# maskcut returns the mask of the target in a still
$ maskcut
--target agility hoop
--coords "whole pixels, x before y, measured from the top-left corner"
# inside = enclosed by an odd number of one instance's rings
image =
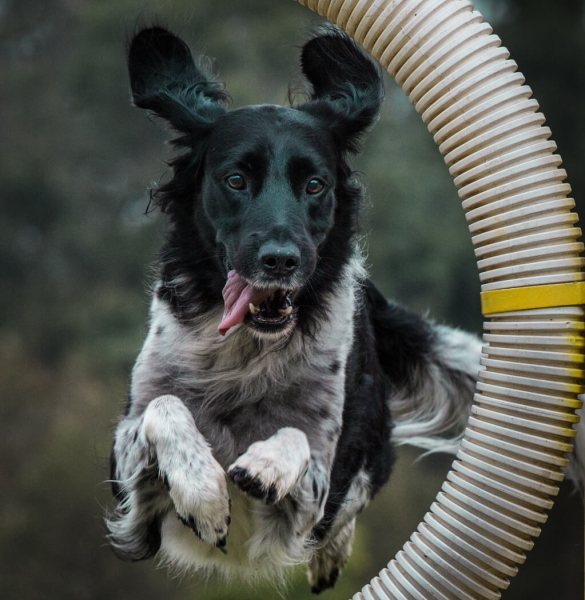
[[[483,356],[472,410],[458,455],[431,508],[401,551],[353,600],[498,599],[533,546],[556,496],[576,433],[572,426],[580,420],[575,411],[583,405],[577,395],[584,393],[584,330],[585,280],[579,228],[566,177],[548,127],[530,88],[496,35],[468,0],[297,0],[346,31],[376,59],[400,85],[431,132],[449,168],[466,213],[478,263],[485,330]]]

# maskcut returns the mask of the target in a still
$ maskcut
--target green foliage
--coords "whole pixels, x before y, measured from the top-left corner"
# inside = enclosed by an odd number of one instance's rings
[[[173,581],[151,563],[131,565],[117,561],[105,543],[101,515],[109,500],[107,460],[112,427],[123,406],[129,371],[142,339],[151,270],[165,223],[157,214],[146,215],[149,185],[165,176],[168,153],[162,142],[170,135],[130,107],[125,64],[125,40],[139,25],[158,21],[175,29],[199,50],[213,56],[235,105],[286,101],[289,80],[295,77],[298,47],[318,18],[290,0],[0,0],[0,336],[0,460],[2,508],[0,515],[0,597],[11,600],[158,599],[268,600],[279,596],[272,587],[252,589],[191,580]],[[456,191],[439,154],[422,123],[397,86],[388,79],[384,112],[355,167],[369,191],[371,211],[364,223],[374,279],[386,293],[440,320],[480,331],[477,276],[472,249]],[[570,174],[577,202],[581,203],[585,172],[579,165],[584,153],[583,3],[577,0],[485,0],[481,2],[541,101]],[[351,562],[333,592],[325,592],[323,599],[349,597],[368,581],[406,541],[439,488],[450,460],[435,458],[413,463],[414,453],[404,450],[391,482],[362,517]],[[562,499],[564,509],[553,514],[554,523],[506,597],[572,600],[580,596],[583,541],[578,502]],[[285,597],[294,600],[310,597],[302,568],[293,577]]]

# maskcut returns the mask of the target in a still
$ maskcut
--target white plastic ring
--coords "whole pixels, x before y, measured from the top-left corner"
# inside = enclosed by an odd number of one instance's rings
[[[354,596],[354,600],[497,599],[518,569],[552,506],[574,438],[584,371],[583,307],[585,300],[584,262],[574,206],[556,148],[536,103],[507,51],[467,0],[298,0],[348,32],[386,68],[408,96],[433,135],[458,188],[469,225],[481,275],[485,321],[484,351],[475,400],[459,454],[438,496],[411,539],[382,572]]]

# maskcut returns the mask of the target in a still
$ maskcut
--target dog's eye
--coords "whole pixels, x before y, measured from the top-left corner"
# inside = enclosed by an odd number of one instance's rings
[[[238,174],[233,174],[227,178],[227,183],[230,188],[240,191],[246,189],[246,181],[244,177]]]
[[[308,183],[306,187],[306,192],[311,195],[314,195],[319,193],[324,189],[324,185],[322,181],[316,178],[312,178]]]

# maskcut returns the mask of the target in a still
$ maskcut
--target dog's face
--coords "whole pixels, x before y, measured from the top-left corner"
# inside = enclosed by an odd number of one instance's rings
[[[355,187],[350,185],[346,154],[357,150],[360,136],[375,121],[383,93],[378,70],[348,37],[332,29],[306,43],[302,53],[302,69],[314,89],[309,101],[293,107],[259,105],[227,111],[227,98],[221,86],[195,64],[188,48],[180,39],[159,27],[140,31],[130,46],[129,67],[134,103],[165,118],[182,135],[174,143],[188,149],[175,164],[174,179],[164,192],[160,207],[171,214],[176,229],[192,228],[194,237],[199,237],[199,252],[216,257],[224,278],[224,316],[218,328],[222,334],[242,322],[261,335],[283,335],[292,331],[301,311],[304,291],[318,287],[319,270],[340,268],[341,260],[333,255],[352,240],[339,240],[334,252],[330,233],[338,220],[344,220],[346,236],[356,228],[348,219],[356,219]]]
[[[224,254],[231,290],[238,280],[250,284],[246,297],[249,301],[238,311],[237,320],[244,316],[244,323],[263,333],[282,333],[290,329],[296,317],[295,296],[309,281],[316,268],[318,251],[333,224],[335,211],[336,163],[333,140],[328,130],[313,116],[295,109],[276,106],[254,106],[232,111],[219,119],[210,135],[201,190],[203,206],[215,233],[215,240]],[[231,307],[226,297],[226,309]],[[245,308],[245,316],[239,313]]]

